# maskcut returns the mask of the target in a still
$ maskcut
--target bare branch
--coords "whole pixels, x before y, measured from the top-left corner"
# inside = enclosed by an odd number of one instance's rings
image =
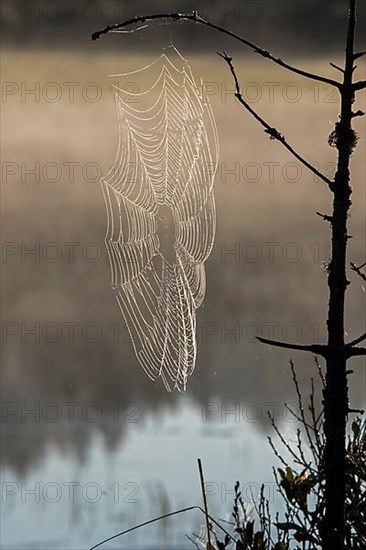
[[[285,467],[288,465],[287,463],[279,453],[274,445],[272,438],[269,436],[267,436],[267,439],[275,455],[279,460]]]
[[[352,271],[356,272],[363,281],[366,281],[366,275],[362,270],[366,265],[366,261],[363,265],[357,266],[353,263],[351,261],[351,267]]]
[[[359,81],[353,84],[353,88],[355,91],[359,91],[365,89],[366,87],[366,81]]]
[[[355,60],[363,56],[364,55],[366,55],[366,51],[359,51],[361,52],[357,52],[353,54],[353,59]]]
[[[330,61],[330,65],[334,68],[341,72],[343,75],[344,73],[344,69],[343,69],[337,65],[331,62]]]
[[[315,213],[323,219],[323,220],[328,222],[331,223],[333,222],[333,217],[329,215],[318,212]]]
[[[347,353],[348,357],[365,356],[366,354],[366,348],[357,348],[353,347],[355,348],[349,348],[349,350]]]
[[[292,456],[295,462],[299,462],[299,460],[296,454],[289,444],[285,439],[279,430],[279,429],[276,424],[273,417],[268,410],[268,415],[272,426],[276,433],[279,439],[283,445]],[[268,439],[271,444],[271,439],[269,436]]]
[[[296,158],[311,171],[328,184],[331,189],[333,182],[320,172],[300,155],[293,148],[286,140],[286,139],[277,129],[272,127],[255,111],[252,108],[245,100],[241,94],[239,81],[233,64],[232,58],[223,51],[223,54],[219,53],[217,54],[224,59],[228,65],[232,74],[234,80],[236,91],[235,96],[238,100],[249,112],[265,129],[265,133],[269,134],[270,138],[278,141]]]
[[[300,412],[301,422],[303,423],[311,450],[312,450],[314,457],[316,457],[319,462],[320,456],[315,447],[309,430],[309,426],[305,415],[302,396],[299,385],[297,377],[295,370],[293,360],[290,361],[290,366],[292,374],[293,381],[296,391],[298,401],[300,408]]]
[[[345,345],[347,346],[345,347],[349,347],[357,345],[359,343],[360,343],[366,339],[366,333],[365,333],[363,334],[354,340]]]
[[[288,343],[269,339],[261,337],[256,337],[258,341],[272,346],[299,351],[305,351],[320,355],[325,356],[327,348],[327,345],[310,344],[312,345],[304,345]]]
[[[349,413],[358,414],[362,414],[362,416],[365,412],[364,410],[360,409],[349,408],[348,411]]]
[[[277,347],[299,351],[304,351],[309,352],[326,357],[333,351],[334,354],[334,349],[328,345],[316,344],[303,345],[290,343],[274,340],[269,339],[261,337],[255,337],[259,342],[267,344],[272,346]],[[357,356],[362,356],[366,354],[366,348],[361,348],[353,347],[354,342],[340,348],[337,348],[337,353],[341,354],[343,353],[347,358]],[[363,336],[356,340],[360,341],[366,339],[363,334]]]
[[[250,48],[255,52],[268,59],[278,65],[294,73],[307,78],[325,83],[333,86],[340,90],[343,87],[341,83],[323,76],[299,69],[287,63],[276,57],[266,50],[247,40],[243,37],[223,27],[214,24],[203,18],[194,10],[191,14],[177,13],[167,13],[138,16],[132,18],[116,24],[107,26],[103,29],[92,34],[92,40],[97,40],[102,35],[132,25],[158,19],[170,19],[174,21],[191,21],[202,24],[232,37]]]
[[[321,410],[319,415],[316,417],[315,406],[315,392],[314,381],[311,377],[311,385],[310,402],[309,409],[311,416],[312,420],[312,424],[311,428],[314,434],[315,439],[316,447],[319,453],[320,457],[324,449],[323,442],[320,436],[318,423],[322,420],[321,419],[323,411]]]
[[[361,110],[357,110],[356,112],[352,112],[352,118],[364,116],[365,114],[366,113]]]
[[[323,388],[324,390],[325,384],[326,382],[325,377],[322,371],[322,367],[319,362],[318,358],[315,355],[314,360],[315,364],[317,368],[318,374],[320,378]]]

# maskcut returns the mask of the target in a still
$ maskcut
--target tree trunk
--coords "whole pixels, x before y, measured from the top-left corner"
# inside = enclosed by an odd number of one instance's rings
[[[354,59],[353,53],[354,41],[356,0],[350,0],[349,23],[346,50],[346,59],[343,86],[341,93],[341,111],[340,120],[336,125],[334,138],[338,153],[338,161],[333,190],[334,196],[332,218],[332,253],[328,276],[329,296],[329,304],[327,325],[328,331],[328,352],[326,360],[326,385],[324,393],[324,429],[326,441],[324,455],[325,493],[325,513],[322,532],[323,550],[340,550],[344,548],[345,526],[345,462],[346,428],[349,407],[348,400],[348,383],[346,369],[347,358],[344,349],[344,320],[345,296],[348,283],[346,276],[347,222],[351,194],[349,164],[355,140],[355,135],[352,129],[352,107],[354,100],[354,92],[352,83]]]

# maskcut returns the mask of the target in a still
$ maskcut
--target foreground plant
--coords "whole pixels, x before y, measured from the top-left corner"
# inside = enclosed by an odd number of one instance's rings
[[[264,495],[264,486],[262,486],[259,502],[255,504],[256,520],[250,518],[239,488],[239,482],[235,487],[235,497],[231,523],[233,530],[237,534],[235,550],[313,550],[322,548],[322,523],[326,505],[324,458],[325,437],[323,431],[324,415],[323,410],[317,413],[315,404],[317,400],[313,378],[307,408],[305,405],[294,367],[291,361],[290,365],[298,404],[297,410],[287,407],[289,411],[298,422],[294,444],[288,443],[272,417],[269,417],[282,449],[280,453],[272,438],[269,438],[270,445],[281,464],[274,472],[277,487],[283,499],[284,514],[277,513],[275,519],[271,518],[270,504]],[[346,479],[345,515],[346,519],[345,544],[347,550],[360,550],[366,547],[366,421],[358,415],[352,422],[345,455]],[[232,548],[230,540],[218,540],[217,545],[218,550]],[[325,381],[319,367],[319,375],[323,388]]]

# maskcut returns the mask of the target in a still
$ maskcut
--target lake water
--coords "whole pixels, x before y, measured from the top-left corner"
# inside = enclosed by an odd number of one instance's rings
[[[117,120],[107,75],[142,67],[153,59],[105,53],[98,55],[9,51],[2,55],[7,85],[2,107],[3,170],[2,185],[3,292],[2,307],[2,549],[86,549],[117,532],[172,510],[202,504],[196,458],[203,460],[210,513],[217,518],[230,519],[234,483],[238,479],[248,504],[262,482],[275,510],[279,508],[271,467],[277,464],[266,438],[271,432],[266,411],[271,410],[289,441],[296,428],[284,405],[296,402],[288,360],[294,360],[305,398],[309,391],[309,376],[317,376],[313,357],[264,346],[254,336],[304,342],[324,341],[327,304],[326,263],[329,256],[329,227],[314,212],[329,212],[331,197],[325,185],[297,164],[278,143],[272,142],[231,96],[232,83],[223,62],[215,56],[191,57],[194,74],[202,77],[208,88],[220,138],[220,159],[214,187],[217,207],[217,232],[212,255],[206,263],[207,295],[197,315],[198,362],[185,394],[167,393],[161,383],[148,381],[133,353],[133,346],[110,287],[109,265],[104,243],[106,218],[103,198],[98,181],[114,160],[117,143]],[[287,137],[298,151],[331,177],[336,156],[326,141],[339,112],[331,90],[277,71],[273,67],[244,60],[236,63],[248,101]],[[108,544],[104,548],[146,549],[151,548],[181,549],[195,547],[186,536],[204,536],[204,519],[196,510],[144,528]],[[350,229],[349,261],[364,263],[365,171],[361,145],[352,156],[353,202]],[[349,340],[364,331],[364,288],[360,279],[350,272],[346,323]],[[355,361],[351,385],[352,407],[365,404],[365,370],[363,361]],[[330,74],[325,62],[299,59],[302,66]]]

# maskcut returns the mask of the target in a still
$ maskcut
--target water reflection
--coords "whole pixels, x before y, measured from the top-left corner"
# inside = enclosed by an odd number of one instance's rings
[[[232,490],[236,477],[240,479],[245,499],[249,502],[251,493],[258,491],[259,483],[266,481],[268,496],[274,501],[273,481],[268,467],[270,451],[263,440],[250,425],[244,427],[234,423],[205,427],[200,424],[200,409],[185,397],[175,411],[168,414],[150,415],[135,427],[125,426],[125,443],[118,446],[113,453],[106,453],[103,437],[95,433],[91,436],[89,451],[81,466],[71,455],[48,450],[43,466],[35,468],[25,481],[18,480],[7,468],[3,472],[3,517],[6,521],[6,528],[2,533],[6,548],[86,548],[104,538],[142,521],[182,507],[200,504],[200,490],[196,467],[196,456],[205,456],[206,480],[210,509],[216,515],[223,517],[232,507]],[[107,547],[112,548],[175,548],[189,548],[191,544],[186,538],[185,534],[200,533],[203,522],[199,514],[192,512],[183,516],[147,527],[141,532],[133,533]],[[14,527],[19,520],[23,526],[21,532]],[[250,474],[242,470],[244,461]],[[230,463],[232,470],[226,468]]]
[[[125,437],[126,428],[135,429],[151,414],[162,420],[175,412],[185,397],[178,393],[167,393],[160,381],[153,383],[144,374],[135,357],[127,329],[119,318],[119,311],[111,295],[106,291],[104,296],[99,297],[105,310],[107,301],[110,317],[97,322],[98,302],[95,306],[95,316],[82,320],[83,311],[69,320],[64,314],[60,319],[56,313],[40,322],[39,316],[28,313],[24,318],[12,316],[3,350],[2,390],[3,394],[3,439],[2,465],[13,470],[20,476],[25,476],[29,470],[39,467],[48,449],[54,447],[64,456],[71,456],[83,464],[92,445],[92,438],[101,434],[107,452],[111,452],[119,446]],[[287,333],[302,327],[305,339],[306,320],[289,323],[280,310],[275,317],[264,317],[260,302],[247,293],[244,299],[247,311],[239,314],[240,306],[238,297],[232,309],[227,306],[228,297],[222,289],[218,267],[212,258],[208,266],[209,288],[205,306],[198,317],[198,338],[199,352],[196,371],[191,378],[188,390],[188,397],[200,413],[196,419],[209,434],[210,421],[236,426],[251,425],[256,429],[267,430],[267,410],[271,410],[282,422],[289,420],[283,404],[295,401],[288,363],[289,355],[284,352],[270,349],[255,341],[256,333],[269,336],[288,324]],[[313,358],[296,354],[295,359],[300,378],[305,380],[316,372]],[[356,374],[355,402],[361,403],[364,398],[362,372]],[[72,322],[75,326],[75,336],[71,342],[68,328]],[[92,267],[106,272],[107,266],[100,264]],[[234,267],[221,264],[219,268],[234,271]],[[245,274],[246,285],[256,285]],[[225,437],[230,437],[230,432],[225,430]],[[69,275],[66,265],[64,278]],[[60,341],[52,342],[57,334]]]

